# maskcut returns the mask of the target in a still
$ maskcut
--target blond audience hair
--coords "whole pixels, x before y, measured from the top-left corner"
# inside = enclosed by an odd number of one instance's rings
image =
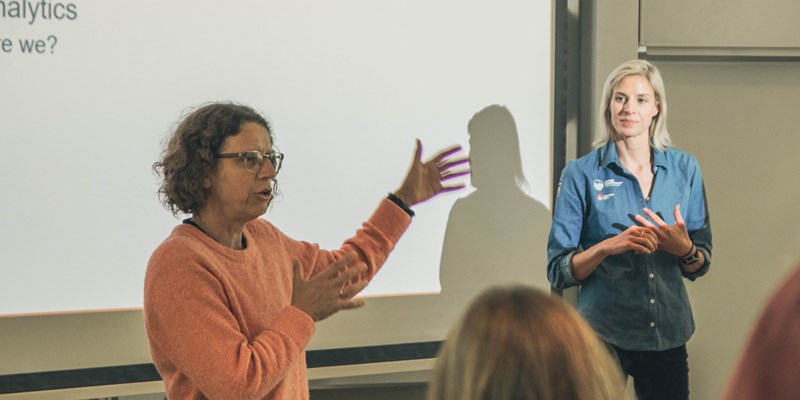
[[[532,288],[520,286],[490,288],[476,298],[448,335],[436,362],[428,392],[428,400],[616,400],[624,397],[623,378],[607,347],[573,308],[560,299]]]

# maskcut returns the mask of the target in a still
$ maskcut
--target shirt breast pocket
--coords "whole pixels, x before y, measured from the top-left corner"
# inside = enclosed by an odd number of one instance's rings
[[[690,199],[690,188],[686,185],[671,184],[665,186],[662,190],[655,194],[649,206],[650,209],[657,213],[667,225],[673,226],[676,222],[674,217],[676,205],[680,204],[680,208],[681,216],[686,220],[690,211],[689,203]]]
[[[617,235],[635,223],[633,219],[635,213],[630,212],[636,208],[630,206],[630,201],[620,194],[616,192],[608,191],[599,191],[589,202],[589,206],[585,239],[589,242],[593,244]]]

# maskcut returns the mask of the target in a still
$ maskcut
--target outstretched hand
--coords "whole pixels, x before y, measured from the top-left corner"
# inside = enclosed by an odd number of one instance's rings
[[[464,188],[465,184],[458,184],[451,186],[443,186],[444,182],[454,178],[470,174],[469,166],[454,171],[454,168],[470,162],[466,156],[452,160],[448,158],[461,151],[461,146],[456,146],[441,152],[427,162],[422,163],[422,145],[420,140],[418,139],[414,158],[410,169],[401,186],[394,194],[406,204],[410,206],[427,200],[441,193],[453,191]]]
[[[366,265],[362,262],[352,265],[356,258],[354,253],[349,253],[345,256],[335,261],[325,271],[306,280],[302,274],[302,267],[298,259],[293,259],[293,266],[294,274],[291,304],[306,313],[316,322],[324,319],[341,310],[361,307],[365,304],[363,299],[352,300],[353,297],[366,287],[368,280],[363,280],[353,283],[353,279],[367,271]]]

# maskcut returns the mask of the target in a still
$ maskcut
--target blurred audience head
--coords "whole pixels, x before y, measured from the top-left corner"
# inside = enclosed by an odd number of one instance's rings
[[[624,394],[623,378],[607,347],[572,307],[558,298],[529,287],[509,286],[488,289],[475,299],[449,334],[440,351],[433,374],[428,394],[428,400],[586,400],[621,399]]]

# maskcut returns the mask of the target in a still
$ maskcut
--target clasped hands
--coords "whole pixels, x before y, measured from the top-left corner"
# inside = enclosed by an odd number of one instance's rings
[[[647,208],[643,209],[644,214],[648,216],[650,220],[639,214],[633,218],[640,224],[629,227],[617,236],[621,241],[621,246],[626,250],[633,250],[638,254],[649,254],[661,250],[680,257],[691,251],[693,245],[680,212],[680,203],[674,209],[675,224],[670,226],[654,212]]]

